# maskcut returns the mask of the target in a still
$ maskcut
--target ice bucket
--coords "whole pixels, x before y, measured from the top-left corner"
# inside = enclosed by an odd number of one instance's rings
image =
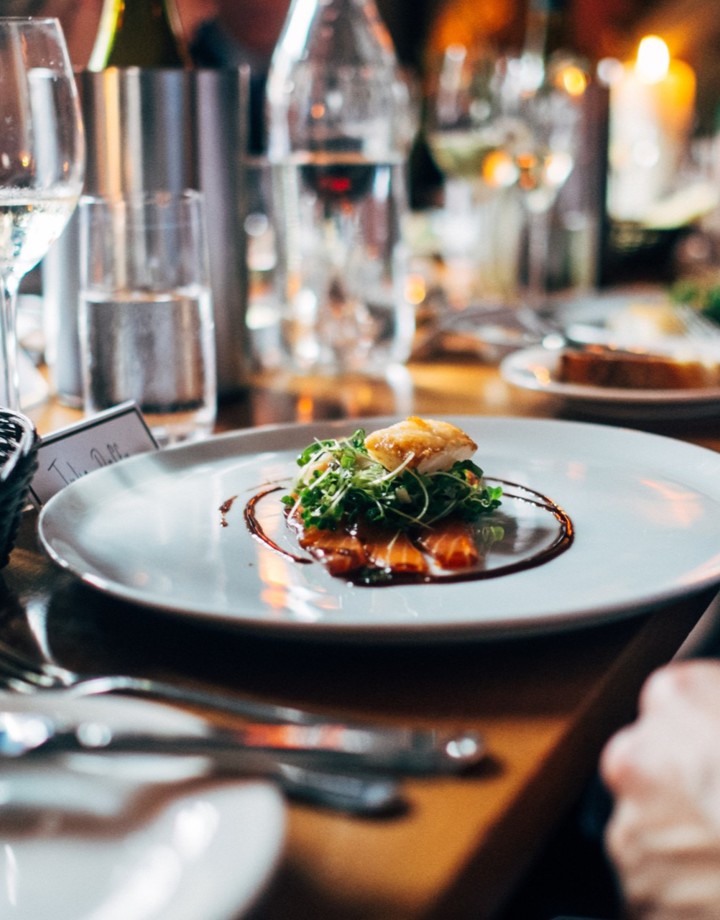
[[[87,137],[87,164],[85,193],[97,195],[128,194],[142,191],[202,189],[207,203],[211,280],[215,314],[219,392],[224,395],[241,390],[246,384],[250,351],[245,322],[247,286],[244,222],[246,195],[244,177],[248,130],[249,74],[247,67],[232,69],[173,70],[169,69],[112,68],[102,72],[82,71],[76,74]],[[59,398],[69,405],[81,405],[82,393],[77,321],[79,284],[78,224],[76,216],[42,263],[47,358]]]

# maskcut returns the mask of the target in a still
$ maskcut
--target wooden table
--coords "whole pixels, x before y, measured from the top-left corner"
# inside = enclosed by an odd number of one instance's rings
[[[280,870],[253,916],[254,920],[476,920],[502,916],[502,907],[551,833],[594,772],[599,750],[610,733],[632,715],[639,686],[651,669],[672,657],[713,599],[711,591],[630,619],[559,635],[523,640],[397,646],[298,642],[233,633],[123,604],[97,594],[51,566],[36,545],[33,518],[28,516],[3,579],[6,587],[0,622],[0,635],[17,639],[26,608],[46,624],[56,655],[70,667],[90,665],[202,682],[288,703],[311,704],[334,714],[448,727],[475,726],[485,735],[490,755],[480,770],[464,777],[406,781],[407,812],[381,820],[353,818],[298,805],[290,806],[286,853]],[[501,381],[495,369],[470,360],[415,365],[395,389],[354,379],[332,385],[271,377],[257,378],[249,392],[222,407],[220,427],[371,414],[563,416],[563,409],[537,396],[515,392]],[[656,430],[720,450],[717,425],[710,423],[652,426]],[[42,433],[75,419],[73,412],[50,404],[34,414]]]

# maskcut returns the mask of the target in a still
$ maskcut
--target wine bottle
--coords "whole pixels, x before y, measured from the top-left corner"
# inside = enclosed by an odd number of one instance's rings
[[[548,73],[565,65],[574,65],[584,72],[588,69],[587,61],[575,51],[565,0],[529,0],[526,17],[525,38],[522,51],[525,75],[530,89],[540,85]]]
[[[408,358],[414,326],[414,311],[406,296],[406,254],[401,233],[407,207],[406,162],[415,124],[408,85],[400,72],[394,46],[373,0],[294,0],[272,59],[267,84],[268,146],[277,214],[281,217],[276,277],[279,303],[283,304],[283,344],[289,364],[299,371],[381,371]]]
[[[527,13],[525,42],[523,50],[527,53],[533,53],[546,59],[552,56],[555,52],[567,49],[571,44],[566,37],[567,25],[563,0],[530,0]]]
[[[183,35],[180,17],[174,0],[104,0],[97,35],[88,66],[90,71],[100,71],[110,67],[126,67],[135,66],[149,68],[191,67],[190,55]]]

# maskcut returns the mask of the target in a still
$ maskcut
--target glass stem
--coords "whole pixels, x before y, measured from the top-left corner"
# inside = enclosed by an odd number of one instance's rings
[[[16,325],[18,281],[13,274],[0,277],[0,343],[2,359],[2,374],[0,378],[0,405],[13,410],[20,410],[20,388],[18,362],[18,349]]]
[[[526,304],[528,308],[534,312],[538,311],[544,304],[546,293],[547,266],[549,250],[549,209],[545,210],[528,212],[528,252],[527,275]]]

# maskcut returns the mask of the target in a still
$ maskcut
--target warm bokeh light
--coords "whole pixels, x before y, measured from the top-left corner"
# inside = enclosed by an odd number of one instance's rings
[[[684,160],[693,128],[696,78],[693,68],[684,61],[671,57],[669,46],[663,38],[649,33],[639,44],[636,59],[614,73],[610,86],[610,154],[611,172],[608,193],[608,211],[614,220],[647,222],[652,226],[659,220],[667,221],[667,216],[658,217],[663,211],[662,203],[670,199],[677,186],[677,174]]]
[[[573,64],[569,64],[561,67],[556,76],[556,81],[557,85],[571,96],[578,98],[584,94],[588,85],[588,77],[584,69]]]
[[[596,70],[597,77],[601,84],[609,87],[620,83],[624,77],[625,69],[621,61],[615,58],[603,58],[598,62]]]
[[[432,63],[441,58],[448,46],[455,44],[470,48],[481,48],[487,45],[512,23],[517,10],[513,0],[496,0],[492,3],[479,3],[475,0],[449,0],[440,6],[439,11],[430,24],[426,51],[427,59]]]
[[[311,395],[302,394],[297,398],[295,415],[298,423],[307,423],[313,421],[315,416],[315,401]]]
[[[409,274],[406,280],[405,289],[405,296],[408,301],[415,305],[419,305],[424,301],[427,294],[427,286],[425,280],[421,274]]]
[[[485,156],[482,166],[482,179],[489,188],[503,188],[513,184],[517,177],[517,169],[510,154],[503,150],[495,150]]]
[[[644,82],[650,84],[659,82],[667,76],[670,64],[670,55],[668,47],[662,38],[655,36],[646,36],[641,41],[638,47],[635,69],[639,78]]]

